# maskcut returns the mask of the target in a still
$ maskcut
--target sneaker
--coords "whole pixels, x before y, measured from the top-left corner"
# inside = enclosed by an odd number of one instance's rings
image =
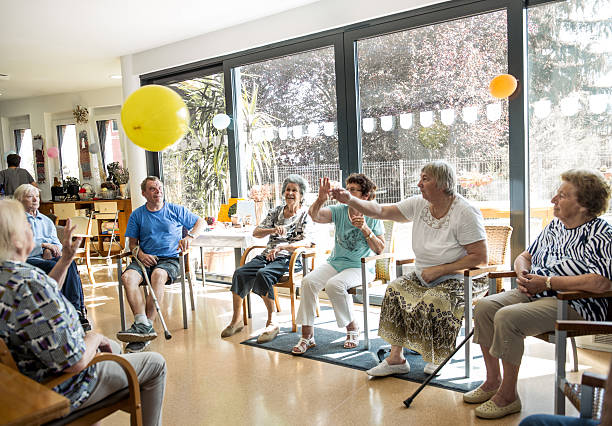
[[[126,345],[125,352],[128,353],[137,353],[143,351],[146,347],[150,345],[150,341],[142,341],[138,342],[131,342]]]
[[[276,324],[269,324],[264,330],[258,337],[257,339],[257,343],[267,343],[273,340],[278,335],[279,331],[279,326]]]
[[[125,342],[146,342],[154,339],[158,336],[152,325],[143,324],[139,323],[133,323],[129,329],[118,332],[116,336],[118,340]]]
[[[381,363],[365,372],[369,375],[372,376],[382,377],[394,374],[404,374],[410,372],[410,366],[407,360],[403,364],[389,365],[386,358]]]
[[[428,375],[429,375],[433,374],[435,370],[439,367],[439,364],[435,364],[430,362],[429,364],[428,362],[424,368],[424,373]],[[439,376],[439,373],[438,374]]]

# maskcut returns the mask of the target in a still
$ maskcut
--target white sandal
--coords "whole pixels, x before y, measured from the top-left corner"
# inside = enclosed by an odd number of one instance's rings
[[[347,330],[346,340],[345,341],[343,345],[344,349],[355,349],[359,344],[360,338],[359,340],[360,333],[360,329],[355,329],[357,330]]]
[[[292,354],[297,355],[301,355],[303,354],[309,349],[316,346],[314,336],[308,339],[301,337],[298,343],[292,349]]]

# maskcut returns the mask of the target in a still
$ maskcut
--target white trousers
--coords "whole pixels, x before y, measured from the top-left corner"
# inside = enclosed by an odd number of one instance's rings
[[[296,319],[296,323],[302,325],[313,326],[319,297],[317,296],[321,290],[325,289],[333,307],[338,326],[342,328],[346,326],[354,320],[354,312],[352,295],[348,294],[347,290],[356,286],[361,285],[361,268],[351,268],[338,272],[330,264],[326,263],[319,266],[305,276],[302,281],[300,303]]]

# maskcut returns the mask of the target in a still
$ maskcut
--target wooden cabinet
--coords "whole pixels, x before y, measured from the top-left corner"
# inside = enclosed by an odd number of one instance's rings
[[[108,200],[60,202],[40,202],[39,211],[45,215],[54,214],[56,210],[64,210],[62,207],[56,208],[56,206],[60,206],[64,207],[74,205],[75,210],[87,209],[90,212],[95,210],[95,203],[116,203],[118,211],[118,231],[117,240],[119,240],[121,247],[125,247],[125,234],[128,220],[132,210],[130,199],[118,199],[116,200]],[[109,221],[109,217],[114,215],[107,214],[102,216],[104,219],[96,221],[97,232],[93,232],[98,235],[98,250],[102,253],[106,254],[104,243],[106,239],[102,229],[104,221]]]

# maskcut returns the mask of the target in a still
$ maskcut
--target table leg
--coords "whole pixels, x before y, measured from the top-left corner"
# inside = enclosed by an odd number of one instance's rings
[[[203,288],[205,285],[205,267],[203,259],[203,248],[204,247],[200,246],[201,265],[202,273],[202,282]]]
[[[234,248],[235,256],[235,269],[236,269],[240,266],[240,262],[242,257],[243,250],[240,248]],[[251,311],[251,303],[250,294],[251,293],[247,294],[247,314],[248,318],[252,318]]]

